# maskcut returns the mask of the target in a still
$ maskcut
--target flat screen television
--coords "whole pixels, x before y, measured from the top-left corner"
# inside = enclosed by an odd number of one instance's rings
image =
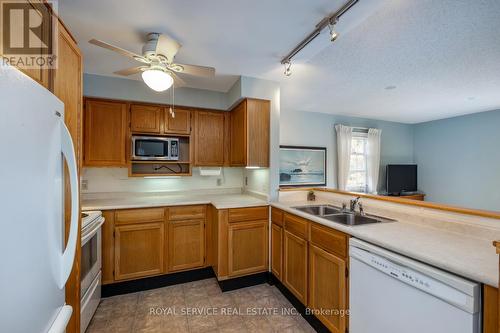
[[[389,195],[400,195],[404,192],[415,192],[418,190],[417,185],[417,165],[413,164],[404,164],[406,165],[398,164],[387,165],[386,171],[387,191]]]

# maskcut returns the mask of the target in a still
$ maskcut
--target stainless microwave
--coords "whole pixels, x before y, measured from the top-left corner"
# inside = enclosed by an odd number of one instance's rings
[[[166,160],[172,160],[176,161],[179,160],[179,138],[170,138],[146,136],[132,136],[132,149],[131,160],[150,160],[154,161],[157,160],[161,161]]]

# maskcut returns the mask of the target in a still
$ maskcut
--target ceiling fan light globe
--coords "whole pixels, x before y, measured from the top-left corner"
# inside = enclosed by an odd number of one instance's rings
[[[146,85],[157,92],[161,92],[166,90],[170,88],[173,84],[173,78],[167,73],[161,70],[155,69],[150,69],[142,72],[142,78]]]

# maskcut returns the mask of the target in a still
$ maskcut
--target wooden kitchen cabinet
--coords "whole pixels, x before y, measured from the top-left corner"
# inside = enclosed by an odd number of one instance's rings
[[[85,105],[85,126],[84,149],[84,166],[126,166],[126,154],[125,150],[126,144],[127,108],[126,103],[87,99]]]
[[[52,91],[52,78],[50,66],[39,66],[36,58],[40,56],[46,57],[44,48],[56,45],[53,40],[53,35],[52,24],[58,25],[57,17],[51,15],[52,11],[49,7],[49,5],[39,0],[28,0],[24,1],[14,1],[18,3],[28,3],[33,9],[29,13],[37,16],[36,21],[40,19],[41,25],[29,29],[33,29],[36,28],[41,37],[40,38],[46,46],[41,46],[38,48],[30,47],[29,59],[35,59],[32,64],[27,62],[24,57],[15,62],[17,68],[34,80],[36,81],[46,88]],[[4,51],[7,58],[12,55],[17,56],[17,54],[9,54],[9,51],[5,49],[9,45],[1,45],[0,50]],[[6,43],[6,33],[0,40],[1,43]],[[13,40],[10,44],[16,44],[17,40]],[[35,18],[33,17],[30,22],[35,21]],[[29,33],[34,34],[30,30]],[[59,57],[59,53],[55,56]],[[15,29],[22,29],[18,27]]]
[[[155,134],[161,134],[161,128],[162,112],[165,112],[163,107],[147,105],[136,104],[132,104],[130,108],[130,128],[132,132],[148,133]]]
[[[194,159],[194,166],[224,166],[224,151],[226,142],[225,141],[225,116],[223,112],[197,111],[194,114],[194,138],[195,142]]]
[[[282,255],[283,241],[283,228],[275,223],[273,221],[272,225],[271,236],[271,271],[277,279],[278,278],[281,282],[282,278],[283,254]]]
[[[52,86],[53,92],[64,104],[64,121],[72,137],[77,162],[78,172],[80,174],[82,163],[82,150],[83,142],[82,129],[83,125],[82,96],[82,55],[75,41],[68,30],[65,27],[60,20],[57,20],[57,41],[58,45],[57,50],[57,68],[51,71],[52,75]],[[67,333],[79,332],[80,320],[79,316],[81,303],[80,270],[81,240],[79,231],[77,239],[75,261],[73,268],[65,288],[65,300],[67,304],[72,306],[73,312],[66,329]],[[69,234],[71,215],[71,194],[68,170],[65,165],[64,170],[65,174],[64,178],[65,182],[64,186],[65,224],[65,236],[66,242]],[[46,87],[50,86],[47,81],[49,77],[47,69],[39,69],[30,73],[36,75],[38,81]]]
[[[251,221],[230,223],[228,230],[228,276],[232,277],[267,271],[268,267],[268,220],[262,220],[260,221]]]
[[[211,214],[212,231],[210,248],[214,271],[219,281],[235,277],[259,273],[268,271],[269,237],[269,206],[261,206],[259,207],[238,208],[214,210]]]
[[[283,238],[284,234],[283,229],[283,219],[284,215],[282,211],[272,206],[271,211],[271,219],[272,223],[271,236],[271,271],[277,279],[282,280],[283,262]]]
[[[115,280],[122,280],[145,277],[163,273],[164,263],[164,242],[165,238],[163,221],[154,223],[143,223],[115,226],[115,240],[114,244],[115,260],[115,272],[114,276]]]
[[[174,111],[175,117],[172,117],[169,111],[169,107],[166,107],[164,114],[164,134],[191,134],[191,110],[178,107],[174,107]]]
[[[230,144],[229,161],[231,166],[269,167],[270,107],[270,101],[266,100],[250,99],[245,99],[240,103],[231,111],[230,124]]]
[[[306,239],[297,236],[285,229],[284,234],[284,243],[283,247],[284,251],[284,260],[283,275],[282,282],[305,306],[307,303],[307,290],[308,286],[307,282],[308,278],[308,243]]]
[[[168,271],[176,271],[190,269],[204,266],[205,260],[205,220],[183,220],[179,221],[169,221],[168,226]]]
[[[337,333],[341,333],[345,332],[346,324],[346,314],[340,315],[336,311],[347,310],[347,281],[346,261],[343,259],[316,246],[311,244],[309,247],[309,301],[308,306],[312,309],[317,310],[315,314],[318,319],[332,332]]]

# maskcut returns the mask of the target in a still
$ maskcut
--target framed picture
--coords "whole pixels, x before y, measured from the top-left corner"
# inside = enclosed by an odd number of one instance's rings
[[[322,147],[283,146],[280,146],[280,162],[279,166],[280,180],[279,185],[284,187],[287,186],[326,186],[326,148]]]

